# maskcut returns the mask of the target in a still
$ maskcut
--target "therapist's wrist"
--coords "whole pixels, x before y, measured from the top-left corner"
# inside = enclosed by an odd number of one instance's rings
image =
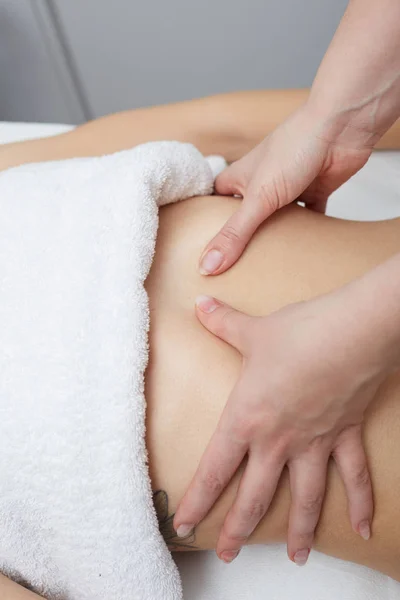
[[[348,105],[327,105],[321,96],[311,91],[310,95],[305,105],[305,109],[314,121],[318,131],[317,135],[329,144],[348,148],[367,153],[371,153],[374,147],[385,133],[385,129],[374,128],[369,115],[371,107],[367,106],[360,108],[353,108]]]

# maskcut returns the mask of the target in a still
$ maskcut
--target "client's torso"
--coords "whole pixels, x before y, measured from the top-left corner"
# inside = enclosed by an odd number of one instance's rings
[[[204,330],[194,316],[194,298],[200,294],[211,294],[250,314],[259,315],[267,314],[287,304],[329,291],[360,275],[400,250],[400,220],[377,223],[355,223],[331,219],[294,206],[282,211],[261,228],[236,266],[223,276],[206,278],[199,275],[197,265],[201,250],[238,206],[238,200],[211,197],[190,200],[162,209],[155,261],[146,285],[150,299],[151,320],[150,343],[150,363],[146,374],[147,422],[147,440],[153,489],[165,489],[168,495],[172,514],[195,472],[198,462],[215,428],[229,394],[239,374],[240,358],[237,352]],[[366,441],[376,495],[376,508],[373,537],[367,544],[352,532],[347,518],[345,497],[336,469],[330,468],[327,495],[316,542],[323,551],[369,565],[400,578],[395,566],[400,559],[400,525],[397,508],[400,494],[400,470],[396,457],[400,455],[400,378],[395,376],[385,386],[367,418]],[[283,540],[286,529],[289,493],[285,474],[271,510],[252,536],[251,542]],[[196,531],[196,545],[201,548],[214,547],[218,530],[231,503],[239,480],[240,471],[210,514]]]

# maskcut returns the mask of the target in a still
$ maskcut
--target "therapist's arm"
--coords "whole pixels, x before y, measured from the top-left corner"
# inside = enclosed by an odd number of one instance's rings
[[[249,151],[272,131],[294,111],[305,102],[309,94],[307,88],[296,90],[269,90],[234,92],[180,103],[127,111],[105,116],[80,126],[71,132],[44,139],[16,143],[0,146],[0,170],[25,163],[64,159],[81,156],[97,156],[122,150],[144,142],[159,140],[174,140],[193,143],[205,154],[221,154],[230,162],[237,160]],[[379,147],[390,149],[400,148],[400,122],[394,125],[381,140]]]

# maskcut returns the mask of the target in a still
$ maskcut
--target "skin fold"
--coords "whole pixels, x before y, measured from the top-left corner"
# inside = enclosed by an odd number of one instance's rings
[[[150,471],[155,497],[161,528],[172,550],[214,548],[224,518],[233,500],[240,478],[240,470],[204,521],[187,540],[177,538],[171,525],[172,515],[194,472],[240,370],[240,357],[236,351],[208,333],[194,317],[194,298],[199,294],[212,294],[250,314],[267,314],[290,302],[305,299],[336,288],[371,268],[400,250],[400,220],[375,223],[356,223],[327,218],[293,206],[283,210],[261,227],[237,265],[217,278],[204,278],[198,274],[198,258],[203,247],[237,208],[238,199],[214,197],[194,199],[161,209],[159,234],[155,260],[147,284],[151,308],[150,361],[146,376],[147,420],[147,441]],[[71,132],[50,138],[0,146],[0,171],[24,163],[106,154],[152,140],[171,139],[192,142],[205,154],[221,153],[231,162],[240,158],[307,99],[308,90],[275,90],[226,94],[189,102],[115,114],[84,125]],[[329,468],[328,487],[314,547],[331,555],[364,564],[400,579],[399,523],[396,508],[400,490],[400,475],[396,458],[400,451],[400,378],[394,374],[382,387],[366,418],[365,441],[375,492],[375,514],[370,541],[365,542],[351,530],[346,511],[346,501],[342,483],[334,466]],[[250,538],[249,543],[267,543],[285,540],[290,497],[287,475],[284,471],[271,509]],[[0,597],[5,600],[30,600],[38,596],[0,575]],[[393,149],[400,148],[400,124],[396,123],[381,140],[379,147]]]

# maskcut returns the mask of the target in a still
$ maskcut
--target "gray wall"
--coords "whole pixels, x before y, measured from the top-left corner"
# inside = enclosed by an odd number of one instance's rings
[[[84,117],[64,55],[45,4],[39,0],[0,0],[0,120],[19,120],[80,122]]]
[[[346,0],[112,0],[0,0],[0,119],[77,122],[117,110],[190,98],[225,91],[241,89],[309,86],[347,4]]]

